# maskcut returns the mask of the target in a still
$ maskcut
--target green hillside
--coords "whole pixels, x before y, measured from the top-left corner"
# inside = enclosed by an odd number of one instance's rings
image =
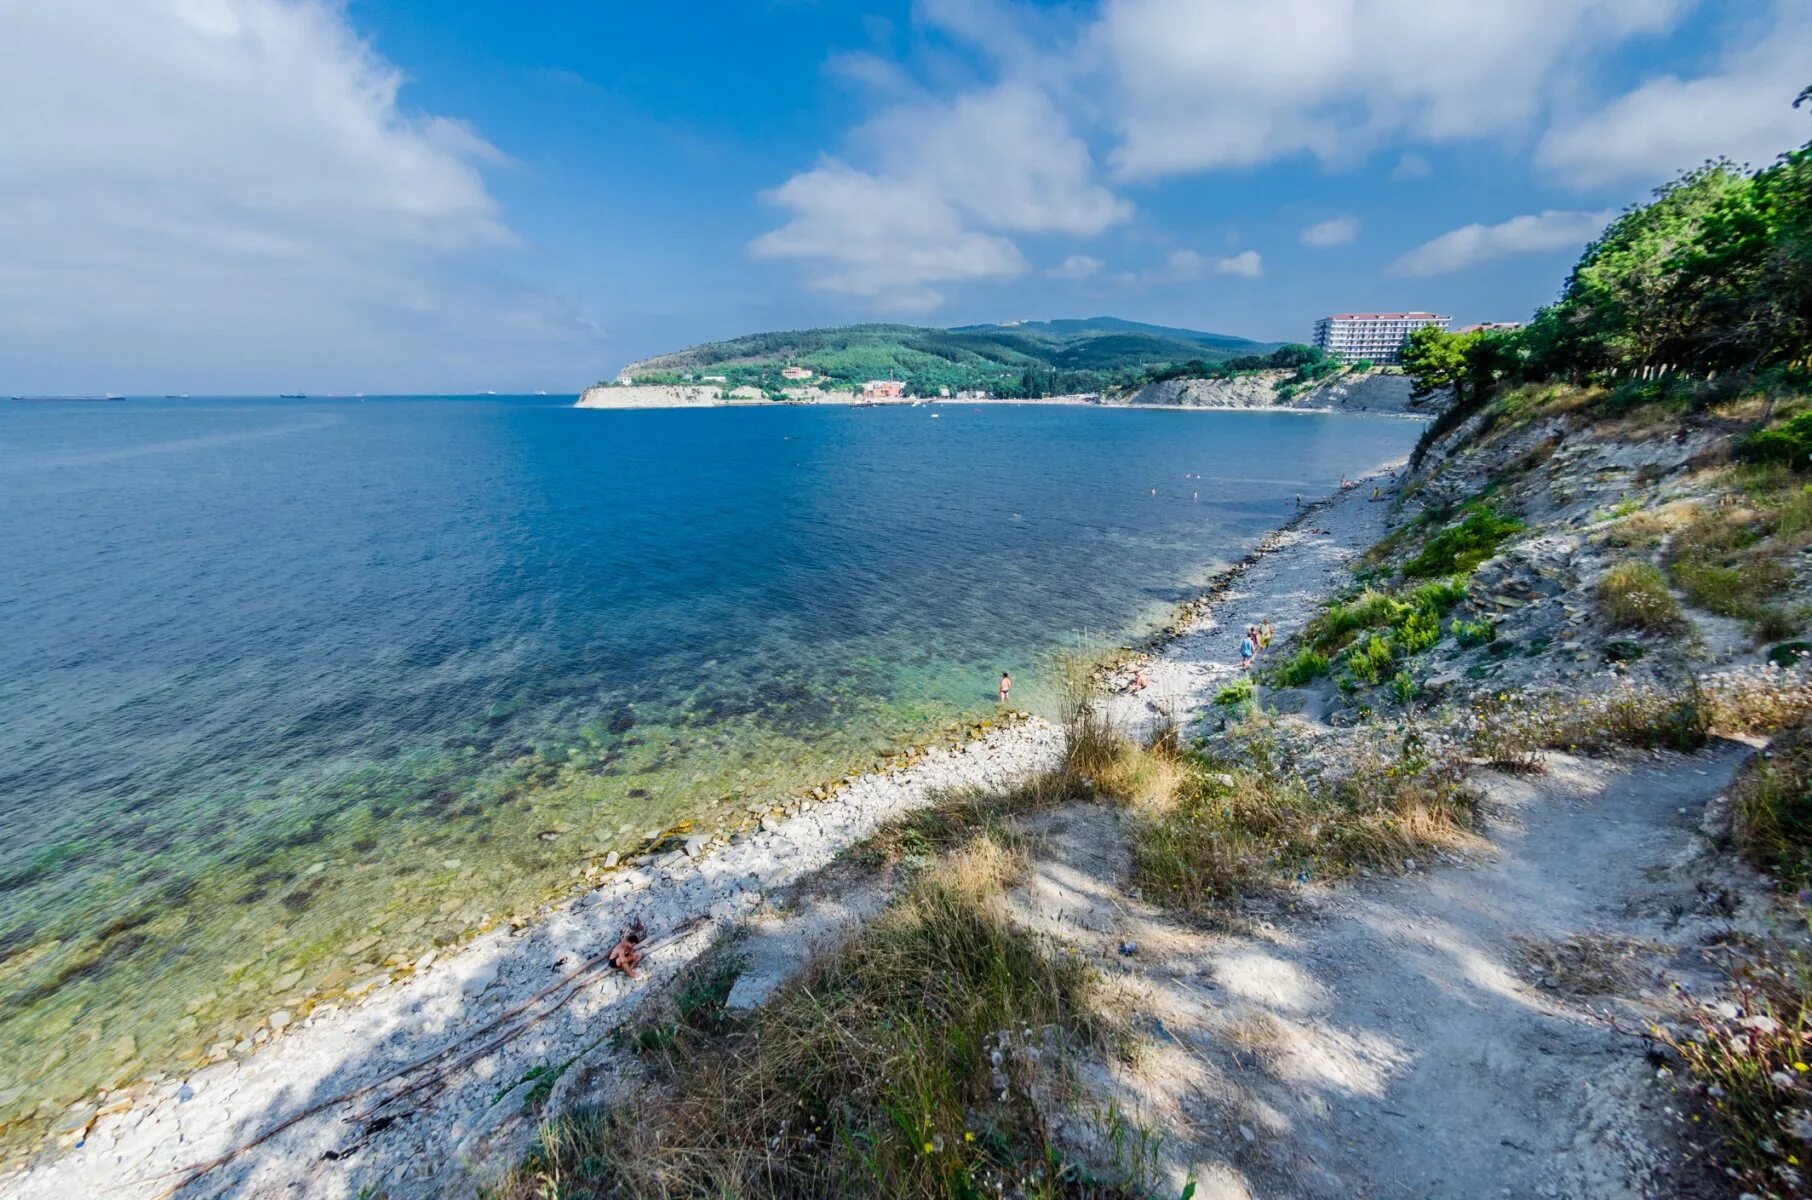
[[[734,386],[756,386],[775,394],[787,383],[779,372],[788,365],[807,367],[823,377],[818,383],[833,390],[858,388],[865,379],[903,379],[913,394],[934,395],[940,390],[984,390],[1001,396],[1034,396],[1136,385],[1154,372],[1192,364],[1204,370],[1241,357],[1255,362],[1277,346],[1225,335],[1147,325],[1110,318],[1087,319],[943,329],[892,324],[876,324],[757,334],[706,344],[636,362],[626,369],[637,383],[676,383],[703,375],[722,375]]]

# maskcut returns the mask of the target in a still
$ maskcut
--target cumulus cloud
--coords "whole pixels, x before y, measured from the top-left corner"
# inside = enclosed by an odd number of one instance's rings
[[[871,298],[890,308],[927,309],[942,301],[935,284],[1016,275],[1025,269],[1023,256],[1008,235],[1019,233],[1092,235],[1131,216],[1131,205],[1097,182],[1091,152],[1044,92],[1026,83],[1009,82],[939,101],[927,100],[891,106],[856,131],[850,141],[874,166],[866,170],[832,158],[792,177],[764,198],[791,214],[786,226],[758,237],[750,247],[757,257],[800,260],[814,287]]]
[[[500,263],[516,243],[480,172],[504,158],[467,124],[400,107],[401,75],[352,32],[340,6],[311,0],[23,0],[8,7],[0,50],[0,323],[0,358],[47,386],[129,386],[153,379],[198,379],[198,364],[219,364],[207,379],[235,387],[321,378],[324,359],[376,386],[485,352],[509,352],[521,360],[590,341],[584,323],[557,300],[506,283]],[[47,374],[71,363],[88,364],[84,375]]]
[[[1759,166],[1812,137],[1812,123],[1790,103],[1812,76],[1812,24],[1801,7],[1782,4],[1723,57],[1715,70],[1688,79],[1668,74],[1646,82],[1599,109],[1560,122],[1544,136],[1536,151],[1536,166],[1570,185],[1588,187],[1627,181],[1656,181],[1720,155]]]
[[[1089,40],[1107,66],[1110,111],[1120,137],[1110,159],[1123,179],[1149,179],[1216,168],[1253,165],[1306,152],[1327,162],[1346,162],[1400,136],[1439,141],[1472,139],[1525,130],[1538,118],[1551,90],[1592,53],[1635,34],[1667,29],[1691,0],[1487,0],[1461,5],[1411,3],[1407,0],[1276,0],[1259,6],[1243,0],[1106,0]]]
[[[1072,280],[1082,280],[1098,274],[1105,265],[1100,259],[1084,254],[1069,255],[1059,266],[1049,269],[1047,273],[1050,277]]]
[[[1025,260],[1011,240],[966,228],[961,213],[930,185],[876,176],[830,158],[811,170],[796,175],[763,198],[792,214],[786,225],[758,237],[750,247],[756,257],[797,260],[807,265],[809,282],[824,290],[872,299],[882,307],[903,311],[923,311],[937,306],[943,298],[932,284],[963,280],[1009,278],[1025,271]]]
[[[1215,267],[1218,273],[1229,274],[1246,278],[1258,278],[1262,273],[1262,258],[1258,251],[1249,249],[1235,255],[1218,260]]]
[[[1510,256],[1579,247],[1594,238],[1617,215],[1614,210],[1591,212],[1545,210],[1539,214],[1521,215],[1495,225],[1473,224],[1444,233],[1400,257],[1389,269],[1394,275],[1427,276],[1454,272],[1483,262]]]
[[[1359,227],[1359,219],[1353,216],[1343,216],[1315,223],[1303,229],[1298,236],[1303,245],[1321,248],[1350,244],[1355,240]]]

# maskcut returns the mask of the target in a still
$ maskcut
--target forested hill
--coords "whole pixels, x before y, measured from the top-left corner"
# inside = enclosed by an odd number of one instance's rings
[[[913,394],[935,395],[940,387],[955,391],[981,389],[997,395],[1033,395],[1092,390],[1134,383],[1152,368],[1194,363],[1205,365],[1266,355],[1278,346],[1226,335],[1149,325],[1109,317],[943,329],[891,324],[876,324],[757,334],[706,344],[636,362],[626,369],[637,383],[678,383],[707,374],[724,376],[730,384],[775,390],[784,385],[780,370],[791,365],[813,370],[820,386],[832,389],[853,387],[868,379],[891,378],[904,380]]]

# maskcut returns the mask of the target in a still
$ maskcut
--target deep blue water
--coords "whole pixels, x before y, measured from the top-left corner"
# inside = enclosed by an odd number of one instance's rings
[[[570,886],[573,868],[682,816],[711,821],[952,718],[988,708],[1002,668],[1035,703],[1044,656],[1082,633],[1118,640],[1138,631],[1293,510],[1293,500],[1408,450],[1416,425],[1363,417],[991,406],[574,411],[568,398],[373,398],[365,400],[133,400],[121,403],[0,403],[0,1051],[39,1059],[77,1020],[98,1032],[43,1074],[48,1084],[101,1082],[104,1047],[132,1032],[142,1059],[212,1041],[267,1003],[271,980],[304,970],[303,991]],[[205,990],[219,999],[185,1015],[179,1000]],[[345,953],[371,932],[377,949]]]

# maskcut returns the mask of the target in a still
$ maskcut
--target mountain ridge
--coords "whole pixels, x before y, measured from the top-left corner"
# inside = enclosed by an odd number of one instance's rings
[[[682,384],[719,376],[731,387],[754,387],[771,394],[797,382],[781,375],[787,366],[810,369],[815,383],[831,390],[849,390],[867,379],[893,378],[905,381],[916,395],[980,389],[999,395],[1098,390],[1124,384],[1152,368],[1185,363],[1211,364],[1242,356],[1260,356],[1285,343],[1258,342],[1233,335],[1146,324],[1107,316],[944,328],[892,323],[874,323],[750,334],[639,359],[622,372],[639,384]]]

